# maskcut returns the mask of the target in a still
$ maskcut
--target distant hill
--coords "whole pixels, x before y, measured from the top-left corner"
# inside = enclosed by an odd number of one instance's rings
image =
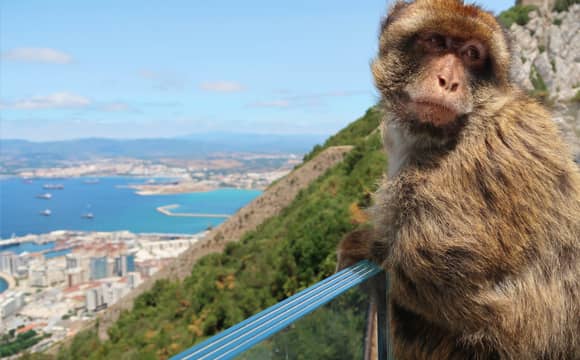
[[[325,135],[307,134],[290,134],[286,135],[272,134],[230,133],[206,133],[204,134],[193,134],[177,138],[141,139],[120,139],[88,138],[84,139],[60,141],[34,142],[23,140],[0,139],[0,155],[4,158],[31,158],[49,160],[82,160],[100,158],[128,157],[142,159],[152,159],[168,157],[175,158],[187,158],[191,159],[204,158],[213,153],[247,152],[258,153],[293,153],[302,154],[307,152],[316,144],[324,140]]]

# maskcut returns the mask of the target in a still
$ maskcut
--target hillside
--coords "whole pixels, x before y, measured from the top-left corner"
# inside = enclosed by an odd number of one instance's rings
[[[124,311],[108,331],[109,341],[100,341],[96,329],[90,329],[77,335],[70,344],[60,349],[57,359],[147,359],[166,358],[236,323],[333,273],[335,266],[335,247],[345,233],[364,223],[366,219],[360,209],[369,205],[371,193],[375,190],[386,163],[377,129],[380,116],[378,110],[370,109],[366,114],[307,155],[304,167],[317,155],[332,146],[350,145],[354,146],[342,162],[330,169],[300,192],[290,205],[281,210],[280,214],[271,218],[243,236],[241,241],[227,244],[224,252],[207,255],[198,261],[184,279],[165,279],[157,281],[150,290],[138,296],[131,311]],[[351,332],[357,338],[361,336],[365,315],[351,305],[341,310],[340,318],[352,320],[339,322],[322,312],[313,323],[319,326],[333,325],[335,331]],[[343,343],[339,346],[335,342],[311,348],[310,358],[331,359],[351,354],[351,358],[361,350],[355,344]],[[56,358],[50,355],[34,355],[35,358]]]
[[[161,270],[134,290],[121,301],[99,314],[98,332],[101,339],[108,338],[107,330],[118,318],[121,311],[131,309],[135,298],[144,291],[150,290],[157,279],[168,279],[181,280],[190,274],[192,267],[200,258],[211,253],[222,252],[228,243],[240,240],[245,233],[254,230],[268,219],[277,215],[293,201],[301,190],[305,188],[330,168],[342,161],[347,153],[351,151],[352,146],[331,146],[326,148],[305,164],[271,186],[258,197],[209,233],[202,242],[195,244],[169,265]]]

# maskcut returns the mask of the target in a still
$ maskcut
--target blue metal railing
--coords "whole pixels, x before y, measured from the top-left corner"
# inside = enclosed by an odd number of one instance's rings
[[[386,281],[384,273],[379,267],[367,261],[363,261],[333,275],[269,308],[247,319],[185,351],[172,357],[171,360],[180,360],[193,359],[198,360],[231,359],[282,330],[299,319],[317,309],[348,290],[364,282],[377,275]],[[383,348],[388,352],[386,341],[388,337],[382,329],[386,327],[386,298],[379,299],[383,304],[378,310],[379,332],[379,354]]]

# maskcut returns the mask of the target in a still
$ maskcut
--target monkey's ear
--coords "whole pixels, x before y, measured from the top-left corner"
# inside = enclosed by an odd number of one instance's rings
[[[374,235],[373,229],[365,228],[353,231],[347,234],[340,243],[337,250],[337,271],[338,271],[347,267],[353,265],[362,260],[372,260],[372,251],[371,253]]]
[[[388,26],[400,17],[403,9],[407,7],[410,4],[405,1],[398,0],[394,5],[393,4],[389,11],[387,16],[383,19],[381,23],[380,34],[382,34]]]

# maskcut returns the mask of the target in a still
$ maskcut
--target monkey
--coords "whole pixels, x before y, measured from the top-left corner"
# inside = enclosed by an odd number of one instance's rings
[[[392,5],[381,25],[378,54],[370,66],[385,114],[381,126],[388,159],[388,171],[374,197],[371,209],[373,227],[346,236],[338,246],[338,266],[343,267],[362,259],[373,260],[389,273],[389,326],[395,359],[580,359],[580,173],[548,112],[541,104],[518,87],[510,77],[511,57],[509,39],[493,14],[461,0],[399,1]]]

